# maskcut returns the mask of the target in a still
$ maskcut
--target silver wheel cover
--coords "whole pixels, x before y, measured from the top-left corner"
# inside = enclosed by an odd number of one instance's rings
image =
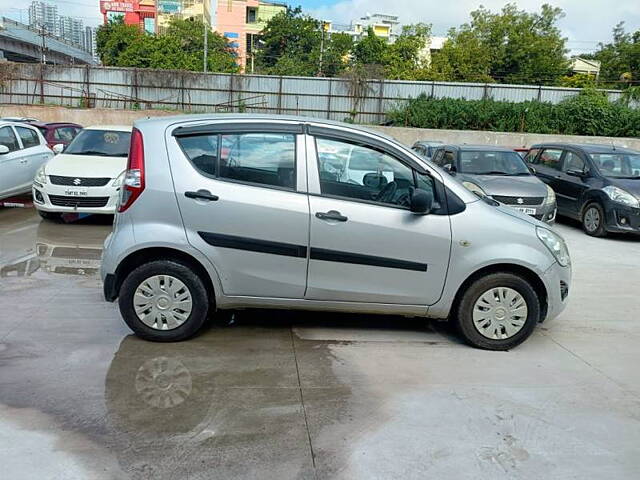
[[[478,332],[486,338],[498,340],[511,338],[522,329],[527,319],[528,313],[527,303],[522,295],[515,290],[507,287],[495,287],[482,294],[475,303],[473,309],[473,323]]]
[[[584,223],[586,228],[589,232],[593,232],[597,230],[599,226],[600,222],[600,214],[597,208],[593,207],[589,207],[585,213],[584,218]]]
[[[134,294],[133,301],[134,310],[139,319],[148,327],[158,330],[170,330],[180,327],[189,317],[193,307],[191,293],[184,283],[175,277],[167,275],[157,275],[148,278],[139,284]]]

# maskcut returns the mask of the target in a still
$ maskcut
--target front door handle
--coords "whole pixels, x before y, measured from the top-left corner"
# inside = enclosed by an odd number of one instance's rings
[[[213,195],[210,191],[202,189],[197,191],[188,191],[184,193],[185,197],[193,199],[203,200],[210,201],[218,201],[219,199],[218,195]]]
[[[27,164],[28,162],[28,160],[26,159],[21,159],[20,162],[22,164]]]
[[[318,218],[324,220],[332,220],[342,222],[346,222],[348,219],[348,217],[341,215],[340,212],[333,210],[326,212],[318,212],[314,215]]]

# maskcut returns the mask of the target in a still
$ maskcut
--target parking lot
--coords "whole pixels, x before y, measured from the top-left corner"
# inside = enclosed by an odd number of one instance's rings
[[[573,257],[574,277],[570,306],[556,321],[542,327],[524,344],[510,352],[479,351],[462,344],[444,325],[417,319],[269,311],[239,312],[230,326],[214,325],[192,341],[175,344],[154,344],[134,338],[121,319],[116,305],[103,302],[98,268],[102,243],[111,227],[108,219],[92,218],[70,225],[42,221],[33,209],[0,209],[0,461],[5,479],[207,478],[339,478],[610,479],[640,478],[640,348],[640,238],[618,236],[601,239],[586,236],[577,225],[566,222],[554,227],[567,239]]]

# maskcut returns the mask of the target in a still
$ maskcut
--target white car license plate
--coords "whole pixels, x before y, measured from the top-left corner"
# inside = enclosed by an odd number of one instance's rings
[[[515,209],[519,211],[528,215],[534,215],[536,214],[536,210],[533,208],[515,207]]]
[[[86,188],[69,188],[65,190],[65,196],[83,197],[88,195],[88,189]]]

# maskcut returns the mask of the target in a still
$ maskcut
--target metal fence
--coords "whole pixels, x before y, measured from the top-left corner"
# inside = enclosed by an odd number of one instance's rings
[[[349,80],[342,78],[322,78],[192,73],[194,72],[84,66],[56,66],[48,65],[0,63],[0,104],[48,104],[90,108],[163,109],[196,112],[243,112],[292,114],[340,120],[350,117],[361,123],[383,123],[386,112],[398,102],[424,94],[437,98],[490,99],[515,102],[533,100],[556,103],[577,93],[580,89],[540,86],[467,83],[370,80],[366,89],[354,88]],[[614,90],[605,90],[611,100],[619,99],[622,92]]]

